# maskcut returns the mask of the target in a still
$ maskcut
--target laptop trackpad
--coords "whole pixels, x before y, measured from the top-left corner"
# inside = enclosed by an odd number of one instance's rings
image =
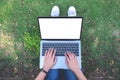
[[[53,67],[52,69],[68,69],[67,65],[65,61],[65,56],[57,56],[56,59],[57,57],[57,62],[56,63]],[[81,70],[81,61],[80,57],[77,57],[80,68]]]

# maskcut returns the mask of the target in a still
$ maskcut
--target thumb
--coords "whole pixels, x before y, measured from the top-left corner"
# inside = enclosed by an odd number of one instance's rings
[[[56,64],[57,60],[56,56],[54,59],[54,64]]]
[[[66,58],[65,61],[68,67],[69,63],[67,59]]]

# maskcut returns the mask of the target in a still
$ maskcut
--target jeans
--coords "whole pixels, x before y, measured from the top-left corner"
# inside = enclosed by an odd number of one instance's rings
[[[60,70],[58,69],[51,69],[48,73],[45,79],[46,80],[61,80],[61,76],[64,76],[64,79],[62,80],[77,80],[77,77],[76,76],[71,70],[67,69],[64,70],[64,75],[60,74]]]

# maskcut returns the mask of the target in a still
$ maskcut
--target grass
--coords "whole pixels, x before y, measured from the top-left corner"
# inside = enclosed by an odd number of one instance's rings
[[[81,42],[82,40],[82,63],[85,75],[87,76],[88,80],[119,80],[120,78],[120,62],[119,64],[120,58],[120,14],[119,16],[120,10],[120,0],[68,0],[1,0],[0,3],[0,69],[1,73],[0,74],[0,78],[14,78],[17,80],[17,78],[21,80],[32,80],[35,78],[39,71],[39,67],[38,63],[39,59],[39,44],[40,38],[38,25],[37,21],[37,17],[40,16],[50,16],[50,12],[51,8],[55,5],[59,5],[61,12],[60,16],[67,16],[67,10],[70,5],[72,5],[76,7],[77,12],[77,16],[83,16],[84,18],[82,29]]]

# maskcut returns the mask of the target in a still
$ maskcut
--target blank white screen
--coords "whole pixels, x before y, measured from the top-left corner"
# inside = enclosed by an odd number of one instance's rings
[[[81,30],[82,22],[82,18],[39,18],[39,23],[41,35],[42,40],[43,39],[80,39]]]

